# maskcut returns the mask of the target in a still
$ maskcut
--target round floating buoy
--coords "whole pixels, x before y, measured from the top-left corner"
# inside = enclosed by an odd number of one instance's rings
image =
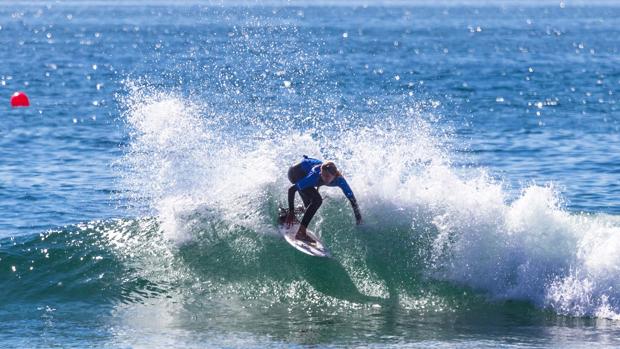
[[[26,107],[30,106],[29,100],[26,94],[20,91],[16,92],[11,96],[10,103],[12,107]]]

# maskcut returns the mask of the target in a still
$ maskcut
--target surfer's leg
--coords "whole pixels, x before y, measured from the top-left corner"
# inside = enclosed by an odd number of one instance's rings
[[[322,203],[322,198],[316,188],[311,187],[300,191],[303,199],[304,195],[309,201],[309,205],[307,207],[301,222],[300,227],[295,237],[296,239],[305,241],[309,243],[315,242],[306,234],[306,229],[315,214]]]
[[[308,208],[312,201],[311,196],[308,196],[310,195],[304,193],[304,191],[299,191],[299,193],[304,205],[304,208]]]
[[[308,201],[305,212],[300,225],[307,227],[315,214],[322,203],[322,198],[319,193],[317,189],[312,187],[299,191],[305,204],[307,199]]]
[[[288,178],[291,183],[294,184],[305,177],[307,174],[303,169],[300,162],[297,164],[290,167],[288,171]],[[299,191],[300,196],[302,199],[304,205],[296,207],[294,210],[295,213],[302,213],[306,210],[304,209],[310,205],[311,199],[301,191]]]

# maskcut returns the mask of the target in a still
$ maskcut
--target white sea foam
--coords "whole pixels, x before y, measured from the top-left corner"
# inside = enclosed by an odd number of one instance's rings
[[[420,234],[416,227],[421,216],[434,230],[430,245],[427,273],[430,277],[448,281],[484,292],[494,299],[522,299],[552,309],[560,314],[620,319],[620,221],[614,217],[568,213],[562,206],[561,197],[553,186],[527,186],[514,200],[502,183],[493,180],[482,170],[454,170],[442,139],[436,135],[432,125],[413,114],[398,116],[398,123],[391,122],[389,117],[379,125],[350,129],[341,124],[339,134],[312,136],[255,127],[250,133],[235,133],[220,127],[226,118],[177,97],[165,94],[142,94],[135,92],[130,101],[126,119],[133,132],[126,158],[128,188],[141,200],[146,200],[161,220],[162,228],[170,239],[180,241],[190,238],[194,227],[214,217],[265,234],[276,232],[267,208],[269,200],[283,201],[286,189],[285,169],[305,154],[336,160],[355,191],[365,216],[376,217],[383,226],[391,226],[394,217],[384,207],[414,213],[410,227],[412,234]],[[336,190],[323,190],[325,196],[342,199]],[[238,118],[240,131],[248,120]]]
[[[459,195],[474,195],[478,198],[473,206],[471,200],[453,201],[446,200],[447,204],[434,219],[439,232],[434,244],[434,276],[488,292],[492,297],[503,299],[520,299],[530,301],[540,306],[549,307],[561,314],[579,316],[603,316],[609,318],[618,318],[619,305],[618,294],[620,259],[617,254],[620,237],[620,226],[604,218],[578,214],[570,214],[560,207],[557,193],[550,187],[531,186],[525,189],[519,198],[508,204],[497,186],[483,183],[476,184],[477,190]]]

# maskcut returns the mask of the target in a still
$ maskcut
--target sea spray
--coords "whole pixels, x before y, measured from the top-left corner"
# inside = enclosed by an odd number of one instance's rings
[[[508,203],[501,195],[492,200],[479,200],[476,205],[446,207],[445,212],[436,216],[434,222],[439,232],[433,248],[433,276],[487,292],[491,299],[512,300],[526,300],[542,307],[549,307],[560,314],[576,316],[600,316],[618,318],[618,294],[615,288],[619,280],[612,270],[620,264],[616,253],[610,253],[619,241],[620,226],[590,215],[570,214],[559,206],[558,193],[551,187],[529,186],[515,201]],[[486,189],[497,192],[497,187],[490,186]]]
[[[167,239],[184,244],[204,237],[206,231],[226,239],[223,234],[230,234],[231,253],[244,254],[243,260],[255,260],[267,245],[258,242],[261,236],[276,236],[274,216],[278,205],[285,205],[286,169],[304,154],[337,161],[356,194],[368,225],[365,231],[382,236],[398,233],[412,251],[400,254],[405,259],[395,260],[395,269],[414,262],[418,269],[404,268],[402,278],[442,280],[483,292],[492,300],[521,300],[552,309],[560,314],[614,317],[619,309],[615,288],[617,278],[611,271],[619,263],[612,253],[618,224],[604,219],[566,212],[561,203],[561,194],[552,186],[528,185],[517,196],[483,169],[454,168],[448,137],[424,110],[402,114],[396,119],[389,115],[370,126],[345,127],[347,118],[334,119],[335,128],[329,131],[302,132],[287,127],[263,129],[250,115],[225,115],[172,94],[140,92],[132,95],[126,118],[132,130],[132,138],[125,159],[128,190],[154,211]],[[371,295],[386,297],[396,291],[360,260],[364,251],[338,238],[354,227],[346,202],[336,189],[321,188],[327,201],[311,227],[331,242],[357,289]],[[334,209],[344,213],[337,215],[341,221],[333,230]],[[231,129],[231,116],[239,126]],[[385,246],[367,246],[384,251]],[[243,127],[251,120],[252,128]],[[213,223],[218,229],[207,229]]]

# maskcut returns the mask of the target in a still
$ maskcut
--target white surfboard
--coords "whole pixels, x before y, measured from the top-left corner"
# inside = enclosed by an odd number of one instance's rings
[[[309,230],[306,231],[307,235],[311,237],[316,242],[312,243],[307,243],[307,242],[295,239],[295,236],[299,228],[299,223],[295,223],[288,228],[286,225],[279,225],[279,230],[289,244],[298,250],[306,254],[318,257],[331,257],[329,252],[322,242],[314,233]]]

